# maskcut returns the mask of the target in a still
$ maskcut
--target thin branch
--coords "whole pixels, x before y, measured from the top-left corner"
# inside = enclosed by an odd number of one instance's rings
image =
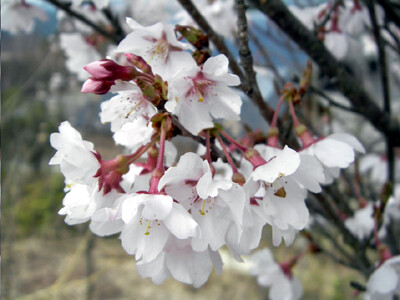
[[[378,50],[378,56],[379,66],[381,81],[383,96],[384,104],[384,111],[390,116],[391,112],[390,93],[389,87],[389,83],[387,71],[387,65],[386,54],[383,41],[378,23],[376,14],[374,1],[367,1],[367,6],[369,13],[370,19],[372,24],[375,40]],[[388,172],[387,177],[389,181],[393,183],[395,178],[395,162],[394,151],[390,137],[386,136],[386,150],[388,162]]]
[[[64,11],[71,16],[72,16],[81,21],[92,28],[100,34],[111,40],[116,44],[117,44],[123,39],[105,30],[85,17],[85,16],[77,12],[72,10],[68,4],[60,3],[59,1],[55,0],[44,0],[49,3]]]
[[[306,52],[318,65],[323,73],[329,77],[337,80],[338,84],[338,88],[351,102],[353,107],[357,107],[362,115],[376,128],[392,141],[392,146],[400,146],[400,125],[398,121],[390,116],[387,112],[382,111],[362,86],[358,79],[345,70],[340,64],[326,48],[317,37],[312,34],[288,9],[284,3],[280,0],[270,0],[266,1],[248,0],[270,18]]]
[[[385,11],[386,16],[399,27],[400,27],[400,16],[393,7],[397,5],[394,3],[389,2],[391,1],[385,0],[377,0],[377,1],[382,7]],[[399,5],[398,7],[400,7]]]
[[[323,91],[313,86],[309,86],[309,91],[322,97],[326,100],[327,100],[330,105],[331,103],[331,105],[339,108],[350,112],[359,113],[359,112],[357,109],[343,105],[337,102]]]
[[[390,99],[389,85],[387,73],[387,66],[386,53],[384,47],[383,41],[377,19],[374,3],[374,1],[367,1],[367,5],[374,35],[378,51],[378,56],[380,73],[382,85],[384,104],[384,110],[390,115],[391,112]]]
[[[235,57],[233,55],[225,44],[223,40],[213,29],[199,11],[196,7],[191,0],[178,0],[183,7],[196,22],[202,30],[206,33],[208,37],[214,44],[220,53],[225,54],[228,58],[231,69],[240,78],[242,83],[241,88],[249,97],[255,104],[259,109],[262,116],[268,123],[273,118],[274,110],[265,103],[260,93],[255,89],[251,86],[244,84],[246,81],[245,75],[236,61]]]
[[[253,68],[253,58],[248,42],[249,42],[248,37],[248,28],[246,15],[246,11],[247,7],[244,2],[244,0],[236,0],[236,5],[238,14],[238,18],[237,22],[238,32],[239,52],[240,62],[247,75],[245,79],[246,81],[246,85],[251,86],[256,94],[261,94],[259,88],[256,78],[256,74]]]

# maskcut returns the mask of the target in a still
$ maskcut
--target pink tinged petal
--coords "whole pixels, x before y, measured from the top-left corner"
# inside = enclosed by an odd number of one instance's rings
[[[272,183],[280,177],[290,175],[296,171],[300,164],[300,158],[298,153],[287,146],[286,145],[282,152],[281,152],[276,156],[270,159],[267,163],[256,168],[252,174],[253,180],[262,180],[267,182]]]
[[[181,204],[173,203],[173,207],[170,214],[163,220],[166,226],[173,235],[180,239],[186,239],[190,237],[196,237],[200,235],[200,230],[197,224],[192,217]]]
[[[374,271],[367,283],[367,290],[372,293],[387,294],[392,293],[399,283],[399,276],[396,272],[395,269],[385,263]]]
[[[99,61],[95,61],[90,63],[83,67],[85,70],[93,76],[100,79],[101,78],[110,76],[112,73],[103,66],[105,60],[101,60]]]
[[[93,78],[89,78],[89,79],[85,81],[82,87],[81,92],[84,93],[94,93],[100,95],[102,95],[108,93],[111,87],[111,86],[115,84],[115,82],[111,80],[104,80]]]
[[[334,139],[326,138],[314,144],[314,151],[316,156],[324,165],[328,167],[332,167],[347,168],[354,160],[354,151],[352,147],[345,143]]]

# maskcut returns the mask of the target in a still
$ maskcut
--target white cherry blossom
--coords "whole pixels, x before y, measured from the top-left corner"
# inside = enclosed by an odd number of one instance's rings
[[[241,84],[239,78],[235,75],[228,73],[228,59],[223,54],[209,58],[202,67],[194,66],[183,70],[179,73],[169,82],[168,101],[165,106],[167,110],[177,116],[179,120],[191,133],[196,134],[203,129],[213,127],[213,118],[217,119],[238,120],[242,103],[239,95],[228,87]]]
[[[132,91],[124,91],[113,97],[109,101],[102,102],[101,107],[101,111],[100,115],[101,121],[103,123],[111,122],[111,132],[117,132],[126,123],[131,122],[139,118],[143,118],[148,120],[158,111],[150,102],[145,99],[140,90],[136,85],[132,85]]]
[[[175,35],[173,27],[171,24],[167,24],[157,23],[153,25],[145,27],[141,25],[131,18],[127,18],[127,23],[133,31],[124,38],[116,49],[117,52],[132,53],[142,57],[152,68],[153,74],[158,74],[165,80],[170,79],[174,74],[187,65],[195,64],[194,60],[189,52],[183,51],[191,48],[189,45],[178,41]]]
[[[172,197],[165,195],[135,194],[125,199],[122,205],[122,219],[126,225],[123,229],[120,237],[122,246],[127,253],[135,256],[136,260],[141,260],[145,263],[152,261],[161,253],[170,235],[173,235],[180,239],[184,239],[198,235],[198,226],[190,215],[180,204],[174,203]]]
[[[34,5],[29,4],[24,1],[20,0],[5,0],[1,2],[1,30],[7,31],[12,34],[25,33],[30,33],[33,31],[36,20],[45,21],[49,18],[47,17],[46,11]]]
[[[65,121],[59,125],[59,133],[52,133],[50,136],[50,143],[57,151],[48,163],[51,165],[59,164],[61,171],[66,178],[74,182],[85,184],[92,184],[97,181],[93,176],[95,175],[100,166],[100,165],[93,153],[94,151],[93,143],[83,140],[79,132],[72,127],[69,122]]]

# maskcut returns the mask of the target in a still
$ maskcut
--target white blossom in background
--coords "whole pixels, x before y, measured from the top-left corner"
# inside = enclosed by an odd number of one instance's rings
[[[1,29],[8,32],[12,34],[24,33],[27,34],[32,32],[34,28],[36,20],[45,22],[48,18],[45,10],[34,5],[27,3],[22,0],[5,0],[1,2]]]
[[[237,23],[236,25],[237,16],[236,12],[234,8],[234,0],[218,0],[214,1],[200,0],[196,0],[194,4],[216,32],[221,35],[228,38],[233,39],[235,33],[237,29]],[[191,17],[185,10],[181,10],[181,11],[175,14],[174,18],[178,24],[183,25],[187,25],[195,27],[198,27],[197,23]]]
[[[274,300],[296,300],[301,299],[303,292],[302,286],[299,280],[290,274],[286,274],[280,265],[275,262],[269,249],[265,248],[254,253],[250,257],[250,263],[254,264],[249,273],[257,277],[259,285],[269,288],[269,299]]]
[[[400,256],[395,256],[387,260],[372,273],[367,283],[367,291],[364,296],[364,300],[391,300],[400,297]]]
[[[344,223],[347,228],[360,240],[367,238],[371,235],[374,229],[374,224],[375,224],[373,216],[373,204],[369,203],[364,207],[357,210],[352,217],[346,219]]]
[[[324,168],[325,184],[329,184],[333,182],[333,180],[339,176],[339,172],[341,168],[347,168],[355,160],[355,151],[365,154],[365,150],[361,143],[352,135],[345,133],[335,133],[312,143],[312,144],[301,151],[302,153],[314,156],[321,164]]]
[[[87,72],[82,67],[94,61],[102,59],[99,53],[94,45],[88,43],[83,36],[79,33],[60,33],[60,45],[64,52],[67,58],[66,65],[67,69],[72,73],[76,75],[78,79],[82,81],[86,80],[88,76]]]

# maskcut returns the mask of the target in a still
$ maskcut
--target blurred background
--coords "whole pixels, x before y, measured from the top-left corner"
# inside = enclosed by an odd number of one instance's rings
[[[111,158],[121,150],[114,145],[108,125],[101,125],[98,115],[101,101],[108,98],[80,93],[81,82],[68,72],[65,66],[66,56],[54,41],[57,37],[56,13],[54,8],[42,3],[49,16],[47,22],[37,22],[35,30],[28,34],[11,35],[2,30],[1,56],[2,66],[1,88],[2,110],[2,171],[1,257],[2,269],[1,291],[3,299],[199,299],[267,299],[267,289],[258,286],[255,278],[247,274],[246,266],[234,262],[226,253],[222,253],[225,261],[223,274],[219,276],[213,272],[208,282],[198,290],[170,279],[160,286],[156,286],[148,279],[141,279],[135,269],[134,258],[126,254],[121,247],[118,237],[98,238],[89,232],[86,224],[71,227],[65,224],[62,217],[56,213],[62,206],[64,179],[57,167],[52,168],[47,164],[54,152],[49,143],[49,134],[56,131],[60,122],[67,120],[82,133],[84,139],[92,141],[104,158]],[[359,280],[358,275],[333,263],[325,257],[308,256],[293,270],[304,286],[304,299],[346,299],[353,293],[348,283],[352,280]],[[297,243],[289,249],[284,246],[274,249],[276,259],[281,262],[300,252],[302,240],[300,236]],[[285,50],[296,58],[292,61],[301,66],[306,59],[297,49]],[[272,247],[270,233],[266,227],[262,246]],[[255,109],[247,102],[243,113],[245,118],[253,115]],[[265,87],[273,92],[273,85]],[[250,125],[264,127],[264,123]]]

